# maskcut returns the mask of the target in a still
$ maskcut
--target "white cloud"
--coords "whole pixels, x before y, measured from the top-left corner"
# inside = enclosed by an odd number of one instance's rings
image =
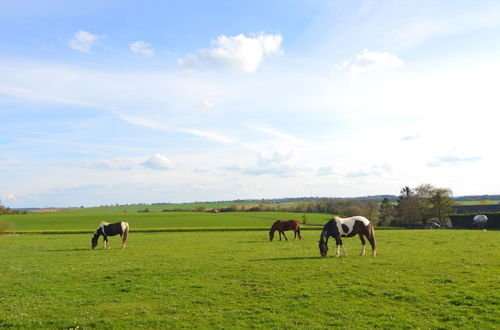
[[[6,193],[2,195],[2,199],[6,200],[7,201],[11,201],[9,202],[15,201],[17,200],[17,196],[13,193]]]
[[[160,154],[161,153],[156,153],[156,154],[146,161],[140,164],[142,165],[153,169],[162,170],[167,170],[173,168],[173,166],[172,161],[165,156]]]
[[[152,56],[155,54],[151,44],[147,43],[143,41],[137,41],[135,42],[130,44],[130,48],[133,53],[139,55],[148,56]]]
[[[92,46],[98,41],[99,38],[100,37],[89,32],[82,30],[80,30],[76,33],[75,33],[74,37],[68,41],[68,45],[72,48],[81,52],[86,53],[90,52]]]
[[[212,109],[216,106],[215,102],[208,100],[203,100],[203,101],[199,103],[196,107],[200,109]]]
[[[320,176],[327,176],[332,175],[337,173],[333,167],[334,166],[323,166],[317,169],[317,175]]]
[[[310,169],[300,165],[299,162],[299,153],[295,150],[291,150],[286,152],[259,153],[257,161],[257,166],[245,166],[241,164],[237,164],[223,168],[226,170],[237,172],[244,174],[253,176],[270,175],[277,177],[296,177],[301,175],[310,170]]]
[[[337,65],[337,70],[348,72],[354,75],[369,71],[376,69],[396,69],[401,67],[404,65],[404,61],[399,58],[395,55],[391,54],[387,52],[369,52],[366,48],[362,53],[357,55],[353,58],[345,61]]]
[[[246,37],[243,33],[235,36],[230,36],[220,35],[217,39],[212,41],[213,47],[209,49],[203,49],[196,54],[190,54],[183,58],[177,61],[182,67],[195,70],[200,69],[225,68],[246,73],[251,73],[255,72],[265,56],[282,54],[281,44],[284,38],[279,34],[271,34],[269,35],[263,34],[253,37]]]

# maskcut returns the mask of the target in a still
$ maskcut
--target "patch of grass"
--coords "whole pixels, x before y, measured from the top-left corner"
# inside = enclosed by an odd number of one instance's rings
[[[500,321],[498,284],[500,251],[494,248],[500,237],[499,231],[405,230],[377,231],[378,257],[359,257],[359,239],[344,239],[349,254],[348,258],[319,257],[317,242],[320,230],[304,232],[302,241],[268,242],[267,231],[131,233],[126,250],[119,249],[119,238],[111,237],[111,250],[90,250],[90,236],[80,234],[56,235],[0,235],[1,262],[0,267],[0,327],[67,328],[137,328],[141,327],[182,328],[332,328],[443,328],[496,329]]]

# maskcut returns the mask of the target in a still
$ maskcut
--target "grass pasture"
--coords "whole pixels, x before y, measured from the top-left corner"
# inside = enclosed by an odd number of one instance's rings
[[[269,228],[276,219],[295,219],[302,221],[303,213],[269,212],[230,212],[217,214],[202,212],[114,212],[98,209],[85,210],[76,209],[47,213],[35,213],[16,215],[1,215],[0,220],[15,226],[16,231],[31,230],[83,230],[94,231],[99,225],[101,221],[113,222],[120,221],[128,221],[132,232],[136,229],[161,228],[218,227],[244,227]],[[307,214],[308,223],[323,224],[333,217],[327,214]]]
[[[344,239],[350,255],[345,258],[319,257],[317,242],[319,230],[305,231],[303,241],[268,242],[267,231],[131,233],[127,248],[121,251],[118,237],[111,238],[111,250],[89,250],[90,238],[88,234],[44,235],[0,235],[0,327],[29,328],[265,328],[441,328],[498,329],[500,322],[499,302],[500,250],[498,246],[500,231],[441,230],[380,230],[376,232],[378,243],[378,257],[358,257],[359,243],[358,238]]]

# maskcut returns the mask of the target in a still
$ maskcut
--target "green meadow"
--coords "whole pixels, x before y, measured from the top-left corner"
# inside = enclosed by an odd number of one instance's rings
[[[204,328],[284,328],[323,329],[335,327],[347,329],[366,328],[498,329],[500,322],[500,266],[499,231],[457,230],[376,230],[378,257],[358,256],[360,241],[356,238],[344,239],[349,257],[320,257],[317,245],[320,229],[305,230],[302,241],[269,241],[267,229],[276,213],[251,213],[262,218],[248,218],[241,214],[210,214],[194,213],[170,214],[126,214],[118,220],[129,220],[132,230],[125,250],[120,249],[120,238],[110,237],[111,250],[90,250],[90,234],[9,234],[0,236],[0,328]],[[75,212],[55,213],[0,217],[20,229],[95,229],[101,219],[99,212],[90,216]],[[133,232],[134,228],[177,227],[193,227],[190,232]],[[251,231],[206,231],[198,227],[216,227],[256,227]],[[317,222],[329,219],[328,215],[318,215]],[[334,249],[330,240],[330,253]]]
[[[93,231],[98,227],[101,221],[113,222],[120,221],[128,222],[132,232],[136,229],[185,228],[192,228],[207,227],[218,228],[222,227],[229,228],[241,228],[245,227],[254,228],[269,228],[275,220],[297,219],[302,222],[304,214],[307,218],[307,223],[316,224],[324,224],[334,216],[326,214],[312,214],[277,212],[229,212],[225,213],[187,212],[123,212],[98,209],[70,209],[70,210],[46,213],[33,213],[21,215],[2,215],[0,219],[15,227],[16,231],[31,230],[84,230]]]

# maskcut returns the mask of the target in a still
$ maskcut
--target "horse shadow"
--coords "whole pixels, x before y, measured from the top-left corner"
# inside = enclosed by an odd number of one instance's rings
[[[67,249],[57,249],[45,250],[45,252],[66,252],[83,251],[91,251],[91,249],[89,248],[69,248]]]
[[[314,256],[309,257],[286,257],[270,258],[254,259],[250,259],[250,261],[286,261],[293,260],[291,261],[308,260],[315,260],[324,259],[324,257],[318,256]]]

